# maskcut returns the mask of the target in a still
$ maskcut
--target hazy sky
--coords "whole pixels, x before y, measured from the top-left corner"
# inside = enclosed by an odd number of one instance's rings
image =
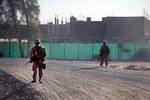
[[[40,19],[41,23],[47,23],[47,21],[53,21],[56,14],[60,16],[58,17],[61,19],[63,15],[63,19],[68,18],[73,15],[79,19],[84,19],[87,17],[92,17],[92,20],[101,20],[102,17],[111,16],[141,16],[142,14],[142,10],[144,7],[146,11],[150,13],[150,0],[41,0],[37,1],[39,2],[41,12],[40,13]]]

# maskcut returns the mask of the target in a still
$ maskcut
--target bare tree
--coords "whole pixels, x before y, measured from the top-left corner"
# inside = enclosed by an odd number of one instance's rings
[[[13,27],[9,29],[13,29],[12,33],[17,35],[15,35],[18,40],[19,44],[19,48],[21,56],[21,57],[25,57],[24,56],[23,52],[22,47],[21,39],[23,35],[22,33],[24,32],[20,32],[21,31],[22,31],[21,27],[19,26],[26,25],[26,32],[25,32],[23,33],[27,36],[25,37],[28,37],[28,41],[31,41],[34,37],[35,35],[36,37],[38,32],[39,34],[39,26],[38,28],[39,22],[39,14],[40,10],[39,9],[39,5],[37,1],[38,0],[0,0],[0,24],[9,24],[7,25]],[[30,44],[30,42],[27,43]]]

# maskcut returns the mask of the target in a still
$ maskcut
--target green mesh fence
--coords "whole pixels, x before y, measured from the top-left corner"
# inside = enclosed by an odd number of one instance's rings
[[[79,59],[91,59],[92,57],[92,44],[80,44],[82,43],[78,44],[79,46],[79,52],[78,50],[79,54]]]
[[[119,50],[121,51],[121,58],[122,60],[126,60],[133,57],[136,52],[135,44],[124,43],[126,44],[123,45],[123,49]]]
[[[47,58],[48,57],[52,56],[50,54],[51,51],[50,50],[50,44],[46,43],[41,43],[42,47],[45,48],[47,54]]]
[[[0,53],[2,53],[4,57],[14,57],[15,58],[20,57],[20,52],[18,43],[0,43]],[[27,44],[23,43],[22,46],[23,52],[25,57],[26,57],[28,53],[27,52]]]
[[[27,51],[28,47],[27,49],[27,43],[22,43],[22,45],[24,57],[28,57],[28,49]],[[19,57],[18,55],[17,57]],[[19,47],[18,46],[18,48],[19,48]],[[18,50],[18,52],[19,52],[19,51]],[[20,53],[19,54],[20,56]]]
[[[51,58],[60,59],[64,59],[65,55],[64,54],[64,43],[53,43],[55,44],[51,44]]]
[[[65,59],[79,59],[78,50],[79,45],[76,43],[66,43],[65,46],[65,53],[64,51],[65,55]]]
[[[110,54],[109,58],[113,60],[117,60],[118,58],[118,48],[117,44],[113,43],[109,44],[108,45],[110,49]],[[102,44],[101,43],[101,45],[102,45]],[[100,48],[99,47],[99,49],[100,49]]]
[[[101,44],[97,43],[93,43],[93,56],[98,55],[99,55],[99,51],[101,46]]]
[[[0,51],[2,54],[2,56],[9,57],[9,53],[10,55],[9,50],[9,44],[7,43],[1,43],[0,46]]]
[[[142,48],[150,48],[149,45],[150,47],[150,45],[146,44],[140,44],[136,45],[136,51],[137,51]]]
[[[46,50],[47,54],[47,58],[62,59],[70,59],[75,60],[73,59],[84,60],[88,60],[92,59],[97,56],[99,55],[99,51],[102,44],[103,43],[41,43],[42,47],[44,47]],[[116,43],[109,43],[108,45],[111,51],[110,54],[110,59],[115,60],[119,60],[117,59],[123,60],[127,60],[132,58],[139,49],[144,48],[150,48],[150,46],[147,44],[142,44],[126,43],[122,44],[122,45],[121,49]],[[20,57],[20,54],[19,47],[18,43],[0,43],[0,52],[3,56],[4,57]],[[28,53],[27,49],[27,43],[22,43],[23,52],[25,57],[27,57]],[[30,48],[34,46],[34,44],[32,44]]]
[[[11,43],[10,50],[10,57],[20,57],[19,45],[16,43]],[[23,48],[23,50],[24,50],[24,49]]]

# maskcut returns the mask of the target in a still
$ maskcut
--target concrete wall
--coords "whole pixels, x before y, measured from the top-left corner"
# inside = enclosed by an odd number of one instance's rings
[[[107,32],[107,37],[113,39],[119,39],[120,37],[121,41],[123,39],[127,41],[132,41],[139,38],[140,37],[144,35],[144,17],[106,17],[108,18],[104,18],[104,23],[106,24]]]
[[[144,35],[146,36],[150,36],[150,21],[148,19],[144,18]]]
[[[88,21],[77,21],[73,23],[70,23],[70,32],[72,36],[82,40],[82,39],[89,40],[101,40],[104,36],[105,31],[105,27],[103,23],[99,21],[90,21],[92,22]]]

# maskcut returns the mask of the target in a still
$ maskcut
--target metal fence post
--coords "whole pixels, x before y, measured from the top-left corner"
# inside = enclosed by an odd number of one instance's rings
[[[92,42],[92,60],[94,55],[94,51],[93,40]]]
[[[50,56],[51,59],[51,41],[49,44],[49,48],[50,52],[49,50],[50,54],[49,56]]]
[[[79,56],[80,56],[79,53],[79,40],[77,43],[77,47],[78,57],[78,61],[80,59]]]
[[[66,54],[65,51],[66,53],[65,47],[65,43],[67,42],[64,41],[64,59],[66,58]]]
[[[134,43],[135,47],[134,45],[134,54],[135,52],[134,56],[136,53],[136,43]]]
[[[11,57],[11,43],[10,38],[8,42],[9,44],[9,57]]]

